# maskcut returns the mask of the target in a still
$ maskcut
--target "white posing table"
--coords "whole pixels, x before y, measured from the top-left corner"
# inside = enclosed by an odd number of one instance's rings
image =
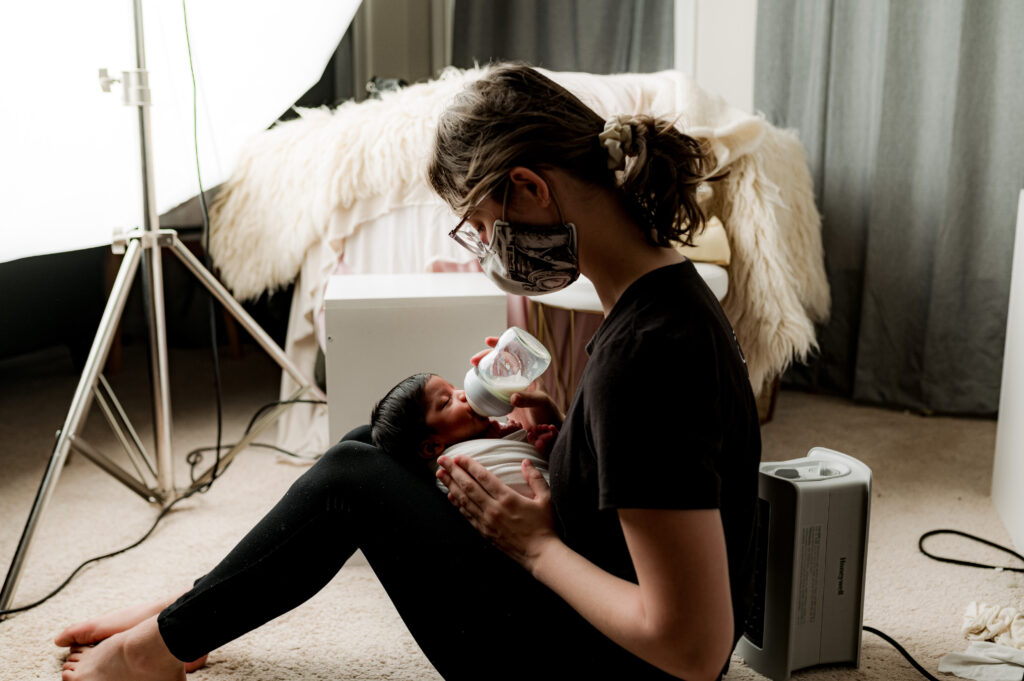
[[[368,423],[373,405],[392,387],[404,378],[419,372],[436,373],[460,387],[471,356],[484,347],[484,337],[498,335],[505,329],[507,316],[507,296],[480,273],[466,273],[382,274],[353,274],[331,276],[325,296],[326,367],[330,442],[336,442],[353,427]]]
[[[484,347],[484,337],[500,335],[507,325],[507,296],[479,272],[463,273],[379,274],[336,275],[330,278],[325,297],[326,366],[330,442],[337,442],[349,429],[368,423],[372,407],[398,381],[417,372],[434,372],[460,388],[471,356]],[[583,277],[565,290],[532,298],[538,311],[539,336],[557,358],[567,343],[571,350],[574,340],[572,326],[566,339],[554,338],[547,332],[543,306],[602,315],[602,307],[592,283]],[[728,275],[722,267],[695,262],[697,269],[720,301],[728,291]],[[556,358],[554,368],[561,399],[566,402],[573,388],[574,368],[570,359],[569,376],[565,378]]]

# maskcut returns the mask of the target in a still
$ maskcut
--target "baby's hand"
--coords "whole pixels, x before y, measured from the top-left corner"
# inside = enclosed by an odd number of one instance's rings
[[[557,437],[558,430],[555,426],[547,424],[541,424],[527,431],[527,439],[530,444],[534,446],[540,456],[546,459]]]
[[[512,433],[522,429],[522,425],[515,420],[510,418],[503,424],[497,421],[492,420],[487,436],[494,438],[502,438]]]

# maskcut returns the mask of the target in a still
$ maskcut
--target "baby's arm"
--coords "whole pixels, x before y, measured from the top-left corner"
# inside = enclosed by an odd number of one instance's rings
[[[540,457],[547,460],[551,449],[557,437],[558,430],[555,426],[546,424],[541,424],[527,431],[527,440],[537,451]]]

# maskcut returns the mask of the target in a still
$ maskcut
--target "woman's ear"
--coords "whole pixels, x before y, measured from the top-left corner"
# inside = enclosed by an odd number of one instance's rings
[[[513,196],[529,197],[541,208],[547,208],[551,201],[551,189],[547,181],[540,175],[531,169],[518,165],[509,172],[509,178],[512,184]]]
[[[436,437],[432,435],[421,442],[418,454],[420,458],[431,460],[435,460],[443,453],[445,446],[435,438]]]

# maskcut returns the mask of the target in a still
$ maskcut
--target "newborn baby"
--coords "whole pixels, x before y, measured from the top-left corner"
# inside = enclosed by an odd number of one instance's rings
[[[547,478],[547,457],[557,435],[557,428],[551,425],[541,425],[527,430],[510,418],[505,424],[478,414],[469,406],[464,393],[438,375],[422,373],[406,378],[389,391],[374,407],[371,417],[371,436],[376,446],[394,456],[409,456],[414,453],[437,468],[436,460],[441,454],[469,456],[477,460],[506,484],[529,497],[533,495],[521,474],[521,462],[527,458]]]

